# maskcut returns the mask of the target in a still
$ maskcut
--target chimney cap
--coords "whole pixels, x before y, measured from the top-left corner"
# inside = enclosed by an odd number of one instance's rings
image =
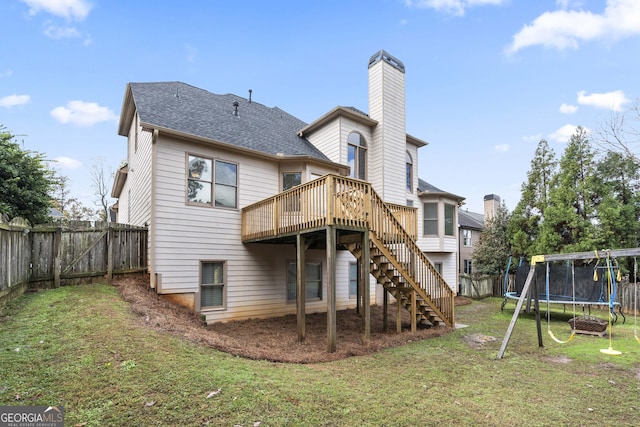
[[[494,200],[499,202],[500,201],[500,197],[497,195],[493,194],[489,194],[484,196],[484,201]]]
[[[368,67],[370,68],[377,63],[381,61],[387,62],[389,64],[403,73],[405,73],[405,67],[403,63],[398,59],[394,57],[384,50],[380,50],[380,51],[371,56]]]

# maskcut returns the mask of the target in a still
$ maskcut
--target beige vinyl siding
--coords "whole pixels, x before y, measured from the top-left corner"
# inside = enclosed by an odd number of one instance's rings
[[[242,267],[247,261],[248,255],[241,241],[241,207],[278,193],[279,175],[277,164],[204,145],[192,144],[164,138],[162,134],[157,143],[156,194],[154,211],[155,223],[155,241],[156,273],[162,274],[162,289],[163,293],[196,292],[199,287],[199,266],[201,260],[223,260],[227,262],[228,283],[233,277],[234,271],[233,266],[240,266],[241,270],[250,270]],[[238,164],[238,209],[233,209],[187,205],[186,200],[186,157],[187,153]],[[230,302],[233,295],[227,290],[227,297]]]
[[[280,190],[281,170],[277,163],[203,145],[189,144],[181,141],[165,139],[161,135],[156,145],[156,194],[154,210],[155,230],[154,238],[155,250],[155,272],[161,275],[163,293],[196,293],[199,289],[199,270],[201,260],[225,261],[225,293],[226,297],[224,309],[202,310],[209,322],[256,317],[263,317],[295,313],[295,303],[287,302],[286,289],[286,262],[295,258],[295,245],[241,244],[241,207],[277,194]],[[186,205],[186,159],[187,153],[238,164],[238,209],[231,209]],[[356,302],[348,299],[348,262],[354,258],[346,251],[340,251],[338,255],[338,300],[336,305],[340,310]],[[326,311],[326,256],[324,251],[308,251],[306,260],[322,262],[323,272],[323,299],[319,301],[308,301],[307,312]],[[282,169],[288,169],[289,165],[283,165]]]
[[[151,209],[151,177],[152,133],[148,131],[142,131],[138,124],[137,114],[136,114],[129,130],[127,157],[128,171],[126,181],[118,201],[118,222],[142,226],[150,223]],[[137,139],[137,150],[136,147],[136,137]]]
[[[405,78],[404,74],[383,61],[380,61],[369,70],[369,102],[370,118],[379,121],[373,132],[372,152],[370,156],[371,172],[369,178],[377,192],[388,202],[400,204],[405,204],[405,163],[406,141],[405,104]]]
[[[309,135],[306,135],[307,139],[332,161],[332,162],[346,164],[346,161],[341,161],[340,144],[340,119],[338,118],[318,129]]]
[[[457,292],[458,274],[457,270],[457,266],[456,253],[428,253],[427,256],[434,264],[438,262],[442,264],[442,274],[444,279],[450,288],[455,292]]]
[[[297,313],[295,301],[287,301],[286,274],[286,267],[287,263],[295,260],[295,248],[291,245],[252,245],[250,249],[253,256],[254,264],[251,269],[234,268],[230,263],[227,267],[230,271],[228,279],[228,302],[226,310],[220,310],[204,311],[207,323],[237,319],[263,318]],[[336,309],[341,310],[355,307],[356,301],[348,296],[348,266],[354,259],[347,251],[338,251],[336,258],[336,274],[337,278],[336,297]],[[305,313],[327,312],[327,268],[325,251],[309,250],[306,254],[306,261],[320,263],[322,267],[322,300],[308,300],[305,305]],[[375,299],[375,288],[371,286],[371,301]]]

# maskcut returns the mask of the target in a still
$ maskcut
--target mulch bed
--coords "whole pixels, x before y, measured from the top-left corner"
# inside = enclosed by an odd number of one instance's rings
[[[361,319],[354,309],[338,311],[336,315],[336,351],[332,353],[327,352],[327,313],[306,314],[306,336],[303,342],[297,342],[297,321],[295,315],[265,319],[254,319],[221,323],[206,326],[194,312],[158,297],[149,287],[148,278],[140,279],[127,278],[113,282],[124,299],[130,303],[132,311],[139,315],[139,321],[147,327],[184,337],[191,341],[241,357],[258,360],[292,363],[316,363],[338,360],[353,356],[367,355],[384,349],[443,335],[451,331],[448,327],[419,328],[413,335],[410,331],[410,315],[406,309],[402,314],[402,333],[396,333],[395,306],[389,306],[388,321],[389,331],[383,331],[383,315],[381,306],[371,306],[371,333],[368,345],[362,343]],[[471,301],[457,296],[456,305],[467,304]]]

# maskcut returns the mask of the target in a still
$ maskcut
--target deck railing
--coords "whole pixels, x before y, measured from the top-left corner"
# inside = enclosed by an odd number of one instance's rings
[[[380,242],[397,259],[400,272],[415,289],[436,306],[446,323],[453,320],[454,293],[421,250],[416,243],[417,230],[416,209],[399,205],[387,204],[375,193],[369,183],[335,175],[328,175],[295,187],[267,199],[243,208],[242,223],[242,241],[253,241],[290,234],[310,229],[331,225],[366,228],[372,232],[372,240]]]

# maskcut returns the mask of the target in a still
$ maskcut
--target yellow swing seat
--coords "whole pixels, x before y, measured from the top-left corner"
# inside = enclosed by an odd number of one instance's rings
[[[577,332],[573,331],[572,332],[568,339],[564,341],[557,338],[551,330],[552,329],[548,329],[547,331],[550,337],[556,342],[560,344],[564,344],[570,342],[575,337],[576,333]]]

